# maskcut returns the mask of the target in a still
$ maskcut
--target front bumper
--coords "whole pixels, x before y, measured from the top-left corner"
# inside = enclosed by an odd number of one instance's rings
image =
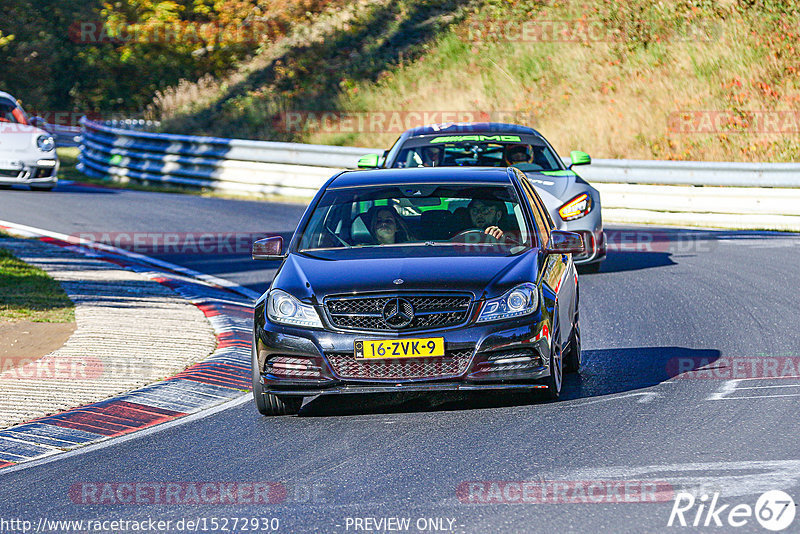
[[[0,166],[0,184],[5,185],[13,185],[17,184],[28,185],[56,185],[58,178],[57,179],[60,163],[58,159],[50,157],[43,157],[36,160],[7,162]],[[45,161],[53,163],[44,164]]]
[[[256,330],[256,353],[253,360],[254,376],[258,377],[265,393],[305,396],[328,394],[373,393],[427,391],[461,391],[545,388],[538,381],[549,376],[550,319],[538,313],[520,320],[467,326],[441,331],[416,332],[402,336],[381,335],[373,333],[350,333],[292,328],[274,324],[266,320]],[[462,354],[463,361],[454,372],[434,372],[424,376],[401,376],[404,367],[415,369],[445,369],[434,361],[438,358],[418,358],[359,361],[355,359],[354,346],[356,340],[373,339],[399,339],[414,337],[444,337],[447,355]],[[351,373],[358,368],[358,377]],[[393,374],[386,369],[400,371]]]

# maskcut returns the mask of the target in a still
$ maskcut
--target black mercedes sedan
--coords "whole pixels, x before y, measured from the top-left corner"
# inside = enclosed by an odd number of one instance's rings
[[[581,362],[578,279],[572,255],[584,251],[581,235],[556,229],[543,202],[521,171],[515,168],[432,168],[342,172],[331,178],[310,203],[285,251],[281,237],[270,237],[253,243],[253,259],[283,260],[270,288],[255,304],[252,368],[254,397],[259,411],[267,416],[298,413],[304,397],[331,394],[452,390],[539,389],[548,398],[558,400],[564,372],[577,372]]]

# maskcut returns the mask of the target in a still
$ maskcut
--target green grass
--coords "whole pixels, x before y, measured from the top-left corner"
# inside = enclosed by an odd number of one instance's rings
[[[0,248],[0,320],[27,320],[35,322],[48,322],[65,323],[74,321],[74,305],[65,293],[59,284],[43,271],[24,262],[15,257],[6,249]]]

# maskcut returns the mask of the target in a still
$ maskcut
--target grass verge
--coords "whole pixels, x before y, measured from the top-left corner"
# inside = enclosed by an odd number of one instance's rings
[[[20,260],[14,256],[6,249],[0,247],[0,321],[17,320],[26,320],[36,322],[48,322],[65,323],[74,321],[74,305],[57,282],[43,271]]]

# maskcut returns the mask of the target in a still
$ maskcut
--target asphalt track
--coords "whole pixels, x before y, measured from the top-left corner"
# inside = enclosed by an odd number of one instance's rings
[[[39,466],[0,475],[0,519],[51,520],[153,520],[176,520],[206,520],[197,531],[248,532],[231,518],[278,518],[278,532],[361,532],[395,525],[370,523],[366,519],[409,518],[411,532],[428,531],[439,525],[463,532],[647,532],[699,530],[693,526],[667,528],[675,494],[684,490],[697,496],[719,494],[719,504],[754,504],[766,490],[783,490],[800,503],[799,405],[800,378],[757,378],[765,361],[793,364],[799,355],[798,304],[800,236],[789,234],[644,228],[611,228],[615,244],[601,273],[580,275],[584,365],[580,374],[566,377],[563,401],[550,404],[528,395],[471,394],[318,398],[307,401],[299,417],[262,418],[250,401],[200,419]],[[304,207],[63,185],[49,195],[18,189],[0,192],[0,219],[65,233],[110,232],[291,232]],[[271,504],[145,503],[89,504],[74,493],[100,483],[280,483],[279,501]],[[157,257],[261,291],[266,288],[276,265],[253,262],[244,254],[170,254]],[[572,489],[544,502],[521,502],[513,482],[528,482],[551,488],[555,482]],[[597,482],[627,482],[632,490],[622,495],[606,491],[597,503],[576,489]],[[704,359],[715,370],[675,379],[673,369],[692,358]],[[703,526],[708,532],[766,532],[752,516],[743,528]],[[634,491],[642,480],[667,489],[655,497]],[[756,371],[731,381],[736,363]],[[800,517],[785,531],[800,532]],[[684,515],[691,525],[698,506]]]

